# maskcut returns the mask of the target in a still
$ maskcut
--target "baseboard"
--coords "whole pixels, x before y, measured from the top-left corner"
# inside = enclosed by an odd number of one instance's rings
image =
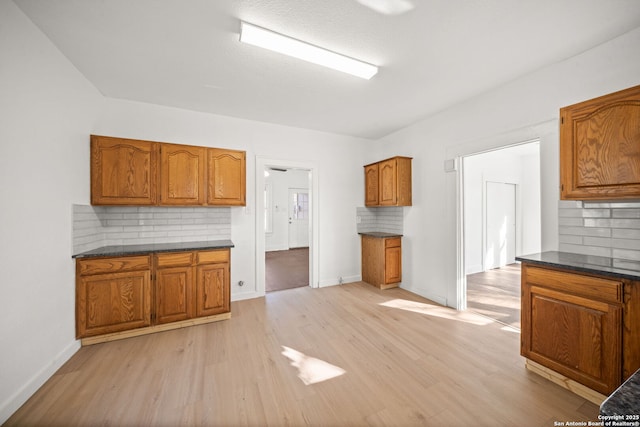
[[[424,289],[418,289],[412,288],[405,286],[401,283],[400,288],[404,289],[427,299],[443,306],[448,306],[446,297],[434,294]]]
[[[480,264],[477,265],[467,266],[466,267],[465,275],[473,274],[478,273],[483,271],[483,266]]]
[[[526,369],[570,391],[599,406],[608,397],[563,375],[535,362],[525,358],[525,365]]]
[[[334,279],[323,279],[319,281],[318,286],[319,287],[326,287],[330,286],[339,285],[340,284],[339,279],[338,277]],[[361,281],[361,275],[353,275],[349,276],[343,276],[342,279],[342,284],[350,283],[355,282]]]
[[[0,426],[4,423],[49,379],[54,375],[56,371],[74,355],[81,347],[80,341],[74,340],[53,359],[49,365],[45,366],[10,397],[0,405]]]

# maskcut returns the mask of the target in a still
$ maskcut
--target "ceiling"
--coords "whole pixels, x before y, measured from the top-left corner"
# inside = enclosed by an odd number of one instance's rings
[[[437,112],[548,65],[576,55],[640,26],[640,0],[410,0],[414,8],[401,14],[384,14],[362,4],[366,0],[13,0],[104,96],[355,136],[376,139],[407,126]],[[239,42],[240,19],[381,66],[379,73],[367,81]]]

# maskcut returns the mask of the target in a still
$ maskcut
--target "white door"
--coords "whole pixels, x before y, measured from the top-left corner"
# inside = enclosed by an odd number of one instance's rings
[[[289,248],[309,247],[309,195],[307,189],[303,189],[289,188],[289,206],[288,210],[289,218]]]
[[[516,185],[506,183],[486,182],[486,230],[484,267],[485,271],[491,269],[498,268],[515,262],[516,216]]]

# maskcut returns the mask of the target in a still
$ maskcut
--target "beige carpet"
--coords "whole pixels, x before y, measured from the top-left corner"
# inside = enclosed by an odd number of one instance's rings
[[[520,319],[521,301],[520,264],[515,263],[500,268],[478,273],[467,275],[467,305],[468,309],[496,320],[515,328],[521,329]]]
[[[309,248],[296,248],[296,249],[266,252],[265,257],[266,267],[265,288],[267,292],[295,288],[309,285]]]

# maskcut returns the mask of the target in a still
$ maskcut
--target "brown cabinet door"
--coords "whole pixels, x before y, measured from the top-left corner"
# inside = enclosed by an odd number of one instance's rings
[[[150,271],[142,271],[100,274],[85,276],[79,276],[76,290],[77,306],[76,317],[78,338],[104,334],[148,326],[151,324],[151,288]]]
[[[379,205],[384,206],[392,206],[397,204],[397,178],[396,159],[390,159],[379,163]]]
[[[390,284],[397,283],[401,282],[402,271],[401,252],[401,247],[397,246],[398,247],[387,247],[385,250],[385,284]]]
[[[159,324],[185,320],[193,317],[193,267],[189,266],[183,266],[179,267],[158,268],[156,272],[155,290],[156,294],[155,315],[155,323]]]
[[[196,316],[200,317],[224,313],[230,311],[230,288],[229,263],[214,263],[216,264],[197,265],[196,296]]]
[[[379,168],[377,162],[376,164],[368,165],[364,167],[365,175],[365,206],[375,206],[379,205],[379,178],[378,174]]]
[[[528,283],[523,280],[522,312],[521,354],[526,357],[589,387],[603,394],[610,394],[621,384],[622,338],[622,309],[621,305],[584,297]]]
[[[207,204],[212,205],[235,206],[242,206],[246,205],[246,153],[242,151],[211,148],[207,150],[208,162],[208,181]]]
[[[157,200],[158,160],[158,143],[92,135],[91,140],[91,204],[96,205],[154,205]]]
[[[640,197],[640,86],[631,88],[560,109],[560,139],[561,199],[605,199],[636,198]]]
[[[172,144],[161,144],[160,155],[161,172],[160,173],[161,205],[205,205],[205,164],[206,148],[202,147]]]

